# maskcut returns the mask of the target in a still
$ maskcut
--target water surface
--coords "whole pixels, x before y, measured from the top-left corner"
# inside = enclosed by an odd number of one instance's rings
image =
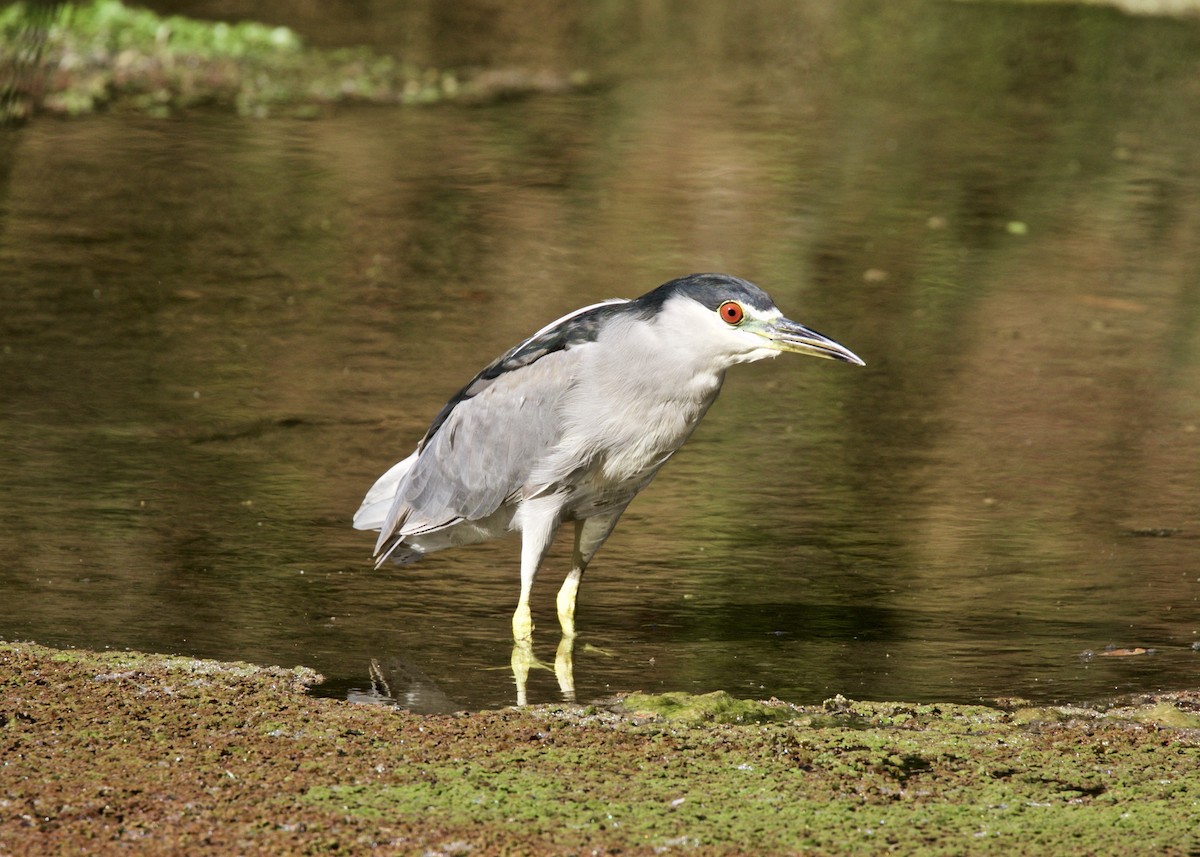
[[[547,26],[518,17],[468,38],[422,18],[416,47],[433,63],[529,61],[594,67],[605,84],[589,92],[468,108],[339,110],[316,122],[195,114],[163,121],[116,114],[5,131],[0,158],[0,635],[59,645],[139,649],[315,667],[330,678],[323,692],[438,709],[512,704],[509,620],[516,598],[519,544],[513,540],[435,555],[410,568],[371,570],[372,538],[348,526],[363,491],[419,438],[444,401],[484,363],[552,318],[600,298],[635,295],[684,272],[721,269],[760,282],[788,314],[845,343],[868,361],[865,369],[792,356],[737,369],[699,431],[630,509],[583,582],[574,675],[581,700],[626,690],[724,690],[808,702],[832,696],[966,701],[1003,696],[1065,701],[1196,684],[1200,630],[1200,335],[1200,26],[1087,9],[925,4],[757,4],[732,21],[713,3],[672,18],[630,5],[579,19],[560,9]],[[570,554],[565,533],[535,591],[536,655],[550,663],[557,643],[552,597]],[[532,671],[530,702],[560,698],[552,672]],[[1154,648],[1149,656],[1109,657],[1105,646]]]

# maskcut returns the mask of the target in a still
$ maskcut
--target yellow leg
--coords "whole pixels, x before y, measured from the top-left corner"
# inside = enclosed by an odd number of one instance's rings
[[[624,507],[606,515],[589,518],[576,521],[572,569],[565,579],[557,595],[557,613],[564,637],[574,638],[576,634],[575,615],[577,596],[582,576],[593,556],[611,532]]]
[[[532,640],[533,624],[531,611],[527,601],[520,601],[513,615],[512,624],[514,640],[518,642],[528,642]]]
[[[519,642],[532,639],[533,624],[529,603],[532,587],[540,564],[551,544],[557,527],[560,501],[557,497],[551,496],[523,502],[518,510],[515,520],[522,533],[521,570],[521,585],[518,605],[512,620],[514,640]]]
[[[576,633],[574,619],[576,600],[582,574],[582,569],[573,569],[566,577],[557,595],[557,613],[564,638],[574,638]]]

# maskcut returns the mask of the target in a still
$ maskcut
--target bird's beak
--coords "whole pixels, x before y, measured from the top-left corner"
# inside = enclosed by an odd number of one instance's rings
[[[847,348],[829,338],[787,318],[780,317],[764,326],[760,332],[771,341],[773,347],[781,351],[805,354],[823,358],[842,361],[861,366],[865,365],[864,361]]]

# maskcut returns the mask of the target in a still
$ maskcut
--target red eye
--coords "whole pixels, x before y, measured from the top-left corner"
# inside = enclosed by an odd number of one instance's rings
[[[730,325],[737,325],[744,319],[744,311],[741,305],[733,301],[727,301],[720,305],[718,312],[721,318]]]

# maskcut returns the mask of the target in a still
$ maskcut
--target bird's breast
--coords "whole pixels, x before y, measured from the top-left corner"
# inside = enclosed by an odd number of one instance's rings
[[[614,393],[609,401],[610,405],[591,429],[602,451],[599,476],[606,482],[640,482],[653,474],[689,437],[715,398],[720,386],[720,377],[692,377],[680,384],[673,379],[642,377],[622,391]]]
[[[525,497],[550,491],[562,492],[568,514],[586,517],[594,510],[623,504],[647,484],[667,459],[687,440],[719,392],[723,375],[696,369],[676,360],[639,358],[636,349],[626,350],[603,366],[591,366],[576,376],[569,392],[559,403],[559,438],[533,470],[525,487]]]

